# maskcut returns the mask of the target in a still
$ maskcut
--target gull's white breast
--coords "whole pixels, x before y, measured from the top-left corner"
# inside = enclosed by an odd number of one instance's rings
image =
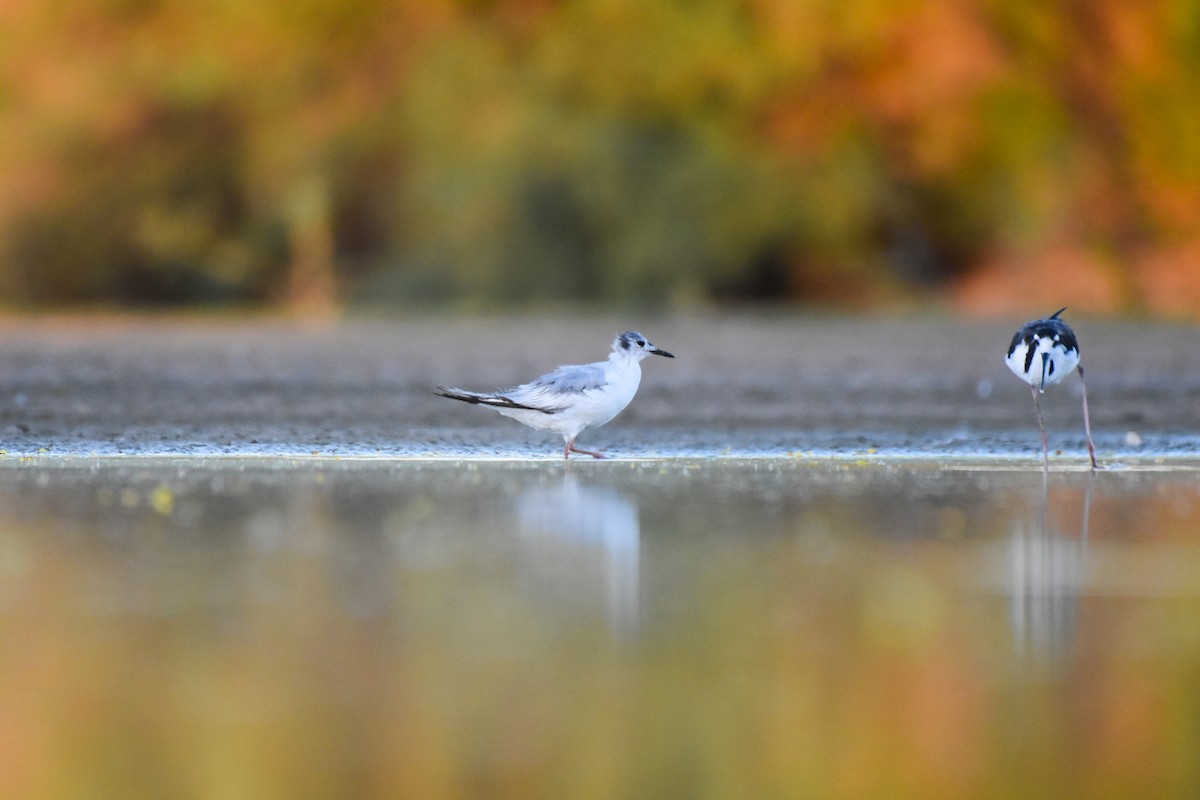
[[[578,390],[567,387],[552,394],[545,392],[541,396],[546,405],[558,405],[562,409],[550,414],[522,409],[496,408],[500,413],[536,429],[552,431],[571,437],[590,427],[602,425],[611,420],[631,402],[640,384],[641,370],[638,361],[628,358],[619,358],[597,364],[604,369],[604,380],[594,387]]]

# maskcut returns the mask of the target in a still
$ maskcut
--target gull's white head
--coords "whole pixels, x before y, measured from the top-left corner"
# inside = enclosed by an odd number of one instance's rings
[[[672,354],[656,347],[644,336],[636,331],[627,331],[622,333],[615,338],[612,346],[615,355],[619,357],[627,357],[640,361],[648,355],[657,355],[670,358],[675,358]]]

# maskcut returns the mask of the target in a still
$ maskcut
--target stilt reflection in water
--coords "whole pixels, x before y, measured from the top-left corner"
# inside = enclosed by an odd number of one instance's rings
[[[638,507],[631,498],[613,489],[583,486],[574,474],[567,472],[558,484],[538,484],[527,489],[518,496],[515,507],[519,537],[536,550],[525,560],[529,580],[552,601],[570,608],[594,604],[599,594],[611,628],[621,635],[635,633],[639,621],[640,535]]]
[[[1084,496],[1080,532],[1076,538],[1052,530],[1048,522],[1049,496],[1049,474],[1043,472],[1037,525],[1028,531],[1018,523],[1014,527],[1009,546],[1011,577],[1009,591],[1009,608],[1015,643],[1019,657],[1043,658],[1057,663],[1069,658],[1078,625],[1078,602],[1085,574],[1093,480],[1089,474]]]

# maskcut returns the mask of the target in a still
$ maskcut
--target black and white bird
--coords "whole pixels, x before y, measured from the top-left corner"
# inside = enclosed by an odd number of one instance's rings
[[[640,363],[648,354],[674,358],[672,354],[656,347],[639,332],[627,331],[615,337],[608,360],[582,365],[566,365],[522,385],[490,393],[479,393],[439,385],[434,394],[468,403],[485,405],[532,428],[560,433],[565,440],[564,459],[572,452],[603,458],[601,453],[576,448],[575,439],[585,429],[602,425],[611,420],[631,402],[640,384],[641,374]]]
[[[1059,316],[1065,311],[1064,307],[1048,317],[1029,322],[1015,333],[1004,360],[1012,372],[1030,385],[1040,428],[1043,447],[1044,468],[1048,468],[1048,438],[1040,405],[1040,396],[1048,386],[1058,383],[1073,371],[1078,371],[1082,390],[1083,420],[1092,470],[1097,468],[1094,445],[1091,437],[1084,371],[1080,361],[1080,350],[1077,338],[1072,330]]]

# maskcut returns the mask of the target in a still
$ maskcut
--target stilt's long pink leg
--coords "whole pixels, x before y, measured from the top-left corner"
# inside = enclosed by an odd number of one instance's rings
[[[1039,391],[1036,385],[1031,385],[1033,400],[1038,419],[1043,448],[1044,462],[1044,471],[1048,471],[1048,435],[1044,423],[1042,411],[1040,405]]]
[[[1094,470],[1098,468],[1090,427],[1089,413],[1083,367],[1080,364],[1077,368],[1081,383],[1082,395],[1083,418],[1087,443],[1091,465],[1091,469]]]

